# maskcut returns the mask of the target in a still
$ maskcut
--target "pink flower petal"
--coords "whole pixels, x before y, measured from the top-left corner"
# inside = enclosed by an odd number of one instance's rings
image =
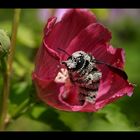
[[[49,80],[51,80],[55,78],[59,70],[59,64],[60,66],[58,54],[46,46],[46,44],[42,44],[42,47],[39,48],[36,58],[35,71],[34,71],[39,78],[40,76],[40,79]]]
[[[42,101],[51,106],[52,106],[57,109],[68,111],[80,111],[85,105],[82,106],[78,105],[71,104],[71,100],[74,104],[74,102],[78,102],[76,100],[76,97],[74,100],[70,98],[75,98],[73,97],[69,94],[68,99],[64,99],[63,94],[64,94],[63,91],[64,86],[65,85],[56,83],[53,81],[44,81],[38,77],[34,74],[33,75],[34,84],[36,85],[36,91],[37,89],[38,96]],[[75,89],[73,87],[73,89],[71,91]]]
[[[96,109],[99,109],[103,107],[108,103],[112,102],[121,97],[125,95],[129,95],[131,92],[132,94],[132,92],[134,88],[132,84],[131,84],[126,80],[125,80],[119,75],[112,72],[112,77],[107,80],[111,79],[110,80],[110,82],[111,82],[109,86],[111,87],[108,92],[104,93],[102,92],[102,88],[100,89],[98,94],[101,96],[97,96]]]
[[[100,50],[99,45],[101,45],[107,43],[111,38],[111,34],[103,25],[96,23],[92,23],[94,24],[91,24],[84,29],[82,30],[81,31],[71,42],[66,51],[71,54],[76,51],[77,51],[81,50],[86,52],[89,53],[96,52],[96,50]],[[101,46],[103,47],[105,46]],[[102,48],[104,49],[106,48]]]
[[[47,23],[44,29],[44,37],[45,39],[52,30],[56,22],[57,18],[56,17],[52,17],[50,18],[49,18]]]
[[[63,104],[64,103],[60,101],[62,100],[59,100],[60,93],[59,95],[60,90],[63,85],[64,84],[60,84],[53,82],[55,81],[47,81],[40,79],[37,75],[36,76],[34,72],[33,74],[33,80],[36,87],[37,93],[38,93],[38,97],[45,103],[49,105],[54,107],[55,108],[62,110],[71,110],[70,106]]]
[[[100,46],[98,50],[94,49],[96,50],[93,50],[93,54],[95,57],[97,59],[112,65],[117,67],[122,68],[124,67],[125,59],[125,51],[121,48],[114,48],[110,45],[106,44],[105,47]]]
[[[90,12],[86,10],[72,9],[74,10],[68,10],[62,18],[60,22],[56,23],[56,18],[53,17],[49,19],[47,24],[44,30],[44,36],[42,44],[38,52],[36,59],[35,71],[33,73],[32,77],[37,89],[38,94],[39,98],[47,104],[61,110],[69,111],[92,112],[96,111],[102,108],[109,103],[110,103],[125,95],[131,96],[132,94],[134,86],[126,80],[126,76],[122,69],[123,69],[125,60],[124,55],[124,50],[120,48],[113,48],[109,43],[111,37],[111,33],[103,25],[96,23],[96,19],[94,15]],[[73,52],[81,50],[91,54],[94,56],[96,60],[109,64],[110,65],[102,64],[97,64],[97,66],[102,73],[102,77],[100,81],[99,88],[95,104],[90,103],[86,101],[81,105],[79,101],[78,88],[76,84],[72,84],[67,76],[63,78],[64,82],[56,81],[57,77],[56,76],[60,74],[60,68],[63,68],[60,65],[60,61],[69,57],[64,54],[59,54],[57,47],[67,51],[71,55]]]
[[[61,87],[60,85],[55,83],[54,81],[50,81],[46,86],[46,87],[42,89],[43,88],[38,87],[38,85],[36,86],[37,88],[37,90],[39,98],[47,104],[54,107],[55,108],[62,110],[70,110],[72,109],[68,106],[64,104],[59,99],[59,95],[60,87]]]
[[[62,18],[62,20],[60,22],[56,23],[52,31],[46,38],[45,36],[45,41],[48,46],[57,51],[57,47],[65,49],[71,41],[79,32],[90,24],[96,22],[96,19],[93,13],[89,11],[85,10],[77,9],[72,9],[67,11]],[[45,31],[46,33],[46,30]]]
[[[66,9],[60,8],[62,9],[57,9],[55,13],[56,18],[57,16],[57,21],[60,21],[65,13],[70,9]]]

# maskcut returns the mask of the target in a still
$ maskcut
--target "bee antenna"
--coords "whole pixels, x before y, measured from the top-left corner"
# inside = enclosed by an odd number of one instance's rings
[[[56,48],[59,50],[63,52],[69,56],[71,56],[69,53],[64,50],[60,48]]]
[[[98,64],[107,64],[105,62],[95,59],[94,62]]]

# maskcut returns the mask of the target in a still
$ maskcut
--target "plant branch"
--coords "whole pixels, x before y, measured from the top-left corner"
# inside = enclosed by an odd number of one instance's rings
[[[20,14],[21,10],[19,9],[15,9],[14,11],[14,15],[12,27],[12,34],[11,39],[10,52],[8,56],[8,61],[7,65],[5,61],[6,66],[6,70],[3,74],[3,86],[2,101],[1,114],[0,118],[1,116],[0,123],[0,130],[4,130],[5,128],[5,121],[8,114],[7,115],[8,109],[8,102],[9,94],[10,82],[12,70],[12,65],[15,51],[16,43],[16,39],[18,27],[20,16]]]

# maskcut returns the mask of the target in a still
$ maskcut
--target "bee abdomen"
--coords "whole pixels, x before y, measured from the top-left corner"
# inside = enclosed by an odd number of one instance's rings
[[[83,103],[86,101],[91,103],[95,103],[96,97],[98,90],[98,88],[94,89],[95,90],[92,89],[80,87],[79,90],[79,94],[80,102]]]
[[[93,68],[93,69],[89,71],[90,70],[86,70],[86,69],[81,71],[81,73],[70,73],[71,81],[74,82],[78,83],[79,84],[83,84],[81,83],[86,84],[84,83],[92,84],[90,83],[98,81],[101,77],[102,76],[101,72],[100,72],[95,68]],[[80,74],[83,73],[82,75]]]
[[[79,80],[80,79],[76,79],[80,81],[77,81],[79,86],[79,92],[80,102],[82,103],[86,101],[92,103],[92,104],[95,103],[96,97],[99,87],[100,79],[102,75],[101,72],[95,70],[95,67],[94,70],[90,71],[92,72],[90,73],[81,79]]]

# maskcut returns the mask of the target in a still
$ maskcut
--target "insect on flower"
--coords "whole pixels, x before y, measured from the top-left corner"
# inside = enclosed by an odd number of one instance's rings
[[[79,99],[82,103],[83,105],[83,102],[87,101],[91,103],[95,103],[96,97],[98,91],[100,80],[102,76],[102,75],[101,71],[99,71],[96,65],[101,64],[102,64],[108,67],[112,70],[113,70],[119,74],[126,80],[127,80],[127,74],[122,70],[118,68],[106,63],[102,61],[96,60],[93,56],[82,51],[77,51],[70,55],[64,50],[60,48],[58,48],[59,50],[64,52],[64,53],[68,54],[69,57],[68,57],[67,61],[62,61],[62,64],[65,64],[69,73],[70,79],[73,84],[77,84],[79,88]]]
[[[97,111],[105,106],[110,103],[115,101],[125,95],[131,96],[134,88],[132,84],[128,80],[127,75],[124,71],[124,64],[125,60],[124,55],[124,50],[121,48],[113,48],[111,44],[109,43],[111,38],[111,32],[101,24],[97,23],[95,15],[91,12],[87,10],[83,9],[69,9],[63,16],[61,20],[57,23],[55,17],[51,17],[48,22],[44,29],[44,35],[42,45],[39,49],[36,57],[35,68],[32,77],[37,90],[38,96],[42,101],[51,106],[58,109],[68,111],[93,112]]]

